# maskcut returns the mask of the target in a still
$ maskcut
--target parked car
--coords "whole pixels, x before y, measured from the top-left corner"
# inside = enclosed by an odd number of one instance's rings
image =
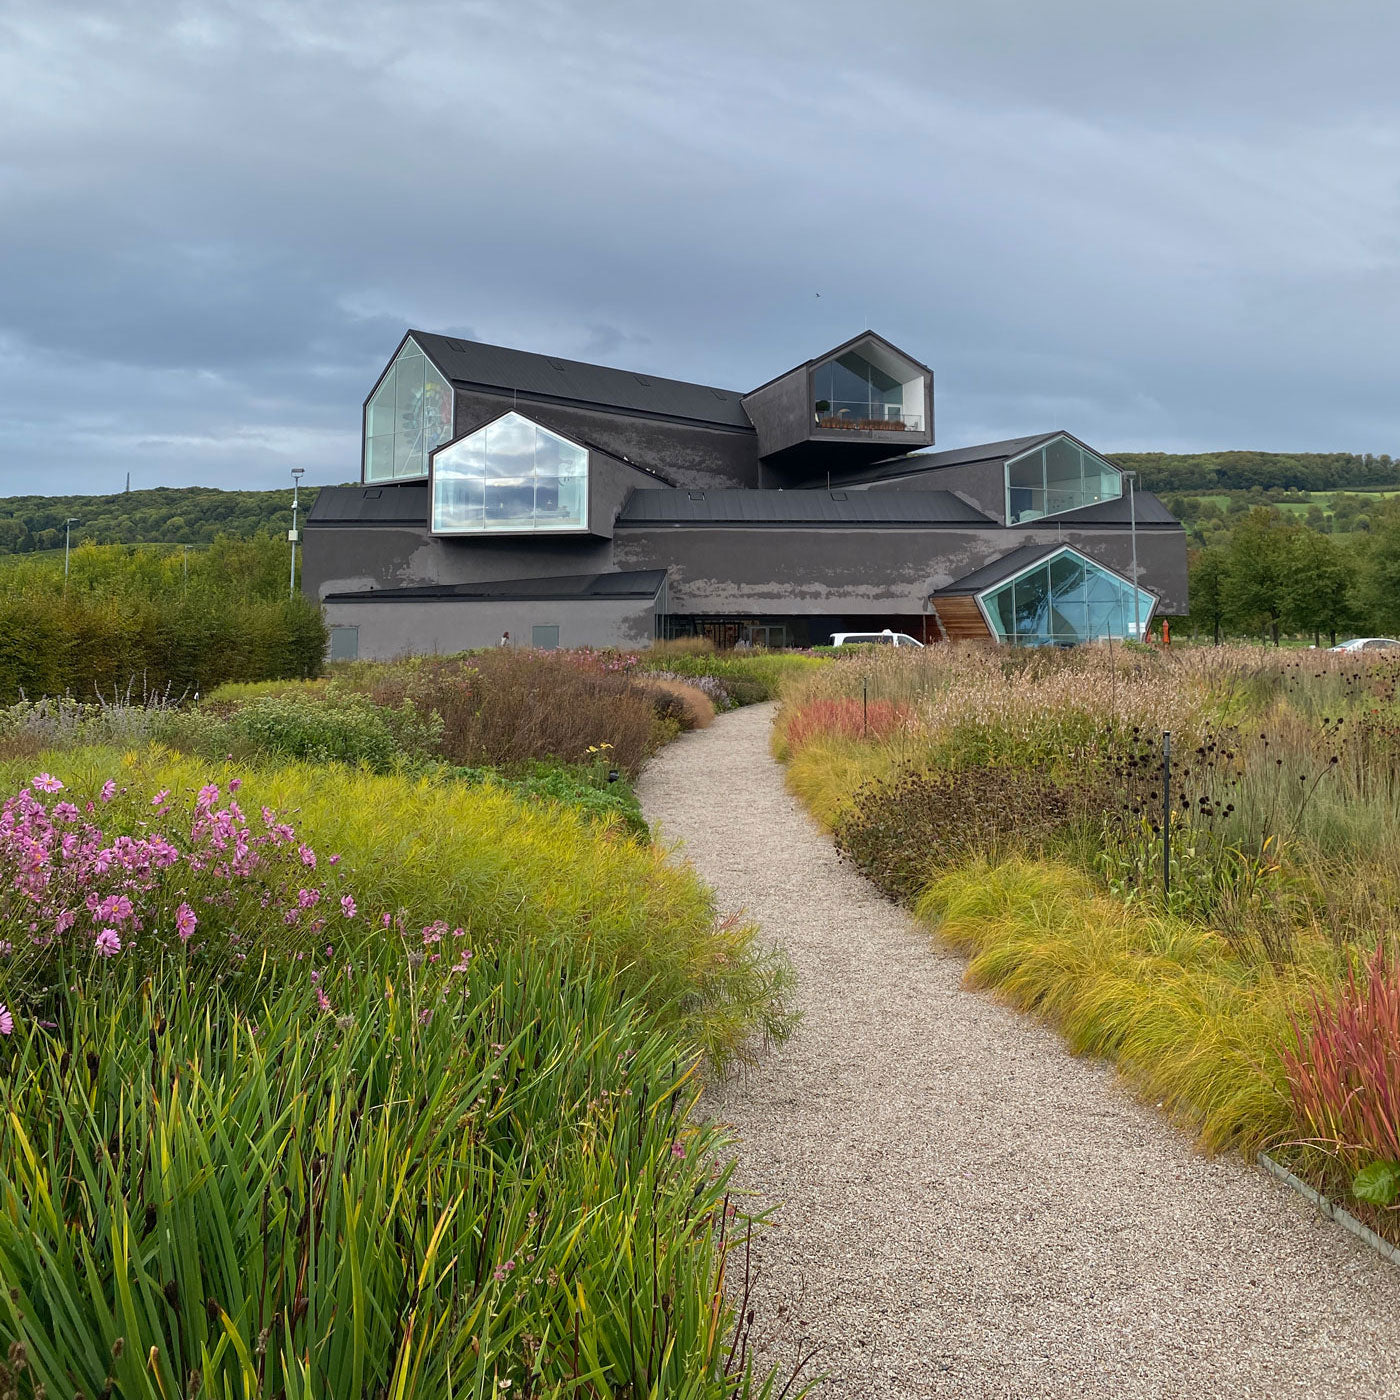
[[[923,644],[908,634],[892,632],[889,628],[879,632],[845,632],[832,634],[832,646],[837,647],[852,645],[892,645],[898,647],[911,647],[922,648]]]
[[[1348,652],[1373,651],[1400,648],[1400,640],[1382,637],[1373,638],[1354,638],[1328,649],[1335,652]]]

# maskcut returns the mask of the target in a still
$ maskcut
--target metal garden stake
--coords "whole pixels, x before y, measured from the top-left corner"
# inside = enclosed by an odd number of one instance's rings
[[[1163,731],[1163,807],[1162,850],[1164,899],[1169,898],[1170,890],[1170,824],[1172,811],[1170,785],[1171,731]]]

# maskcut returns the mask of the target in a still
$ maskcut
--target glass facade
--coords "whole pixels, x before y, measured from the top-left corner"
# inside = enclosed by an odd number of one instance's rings
[[[904,414],[904,384],[854,351],[848,352],[819,366],[813,371],[813,403],[815,419],[819,427],[879,429],[883,425],[922,429],[922,414]]]
[[[432,528],[435,534],[509,532],[585,531],[588,524],[588,450],[512,411],[432,454]]]
[[[1145,635],[1157,600],[1151,594],[1067,547],[1003,583],[977,596],[995,635],[1002,641],[1017,645],[1066,645],[1109,638],[1130,638]]]
[[[411,338],[405,344],[366,406],[364,432],[364,482],[383,482],[426,477],[428,473],[428,458],[433,449],[451,439],[453,427],[453,396],[449,384]]]
[[[1007,524],[1021,523],[1122,496],[1122,474],[1108,462],[1063,435],[1006,462],[1005,468]]]

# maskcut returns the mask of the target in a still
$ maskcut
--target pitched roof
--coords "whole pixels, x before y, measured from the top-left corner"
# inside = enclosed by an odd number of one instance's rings
[[[307,527],[346,524],[408,524],[424,526],[428,519],[428,485],[422,481],[413,483],[354,486],[327,486],[321,488],[306,521]]]
[[[753,431],[739,392],[413,330],[409,333],[449,380],[458,385],[517,392],[535,398],[609,407],[669,418],[679,418]]]
[[[807,525],[811,526],[991,524],[991,519],[950,492],[936,490],[901,492],[851,492],[805,489],[783,490],[670,488],[637,490],[629,497],[617,519],[617,527],[666,524],[746,526],[769,525]]]
[[[1150,492],[1138,489],[1134,506],[1127,495],[1045,517],[1022,524],[1057,523],[1107,523],[1128,525],[1132,520],[1135,512],[1136,524],[1140,527],[1156,527],[1165,526],[1184,528],[1157,496]]]
[[[667,571],[660,569],[483,581],[459,584],[415,586],[327,594],[322,601],[338,603],[383,603],[440,600],[485,601],[595,599],[652,599],[665,581]]]
[[[843,484],[856,485],[892,479],[947,467],[987,462],[1002,462],[1061,434],[1055,431],[1035,435],[935,452],[918,452],[890,458],[858,471],[840,474],[839,481]]]
[[[956,595],[977,593],[1006,579],[1023,569],[1065,548],[1065,544],[1057,543],[1020,546],[963,576],[937,591],[938,595]]]

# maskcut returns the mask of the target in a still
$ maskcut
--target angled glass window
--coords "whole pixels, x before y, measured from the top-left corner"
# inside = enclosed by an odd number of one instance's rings
[[[404,345],[366,405],[364,429],[364,481],[377,482],[422,478],[428,474],[428,458],[433,449],[451,439],[453,426],[453,394],[446,380],[410,337]]]
[[[1067,546],[1009,579],[979,594],[978,601],[994,634],[1002,641],[1016,645],[1067,645],[1110,638],[1134,638],[1146,635],[1157,601],[1154,595]]]
[[[432,454],[432,530],[438,534],[513,533],[587,530],[588,449],[512,411]]]
[[[1123,490],[1121,472],[1102,458],[1062,435],[1007,461],[1005,468],[1007,524],[1022,523],[1107,500],[1120,498]]]

